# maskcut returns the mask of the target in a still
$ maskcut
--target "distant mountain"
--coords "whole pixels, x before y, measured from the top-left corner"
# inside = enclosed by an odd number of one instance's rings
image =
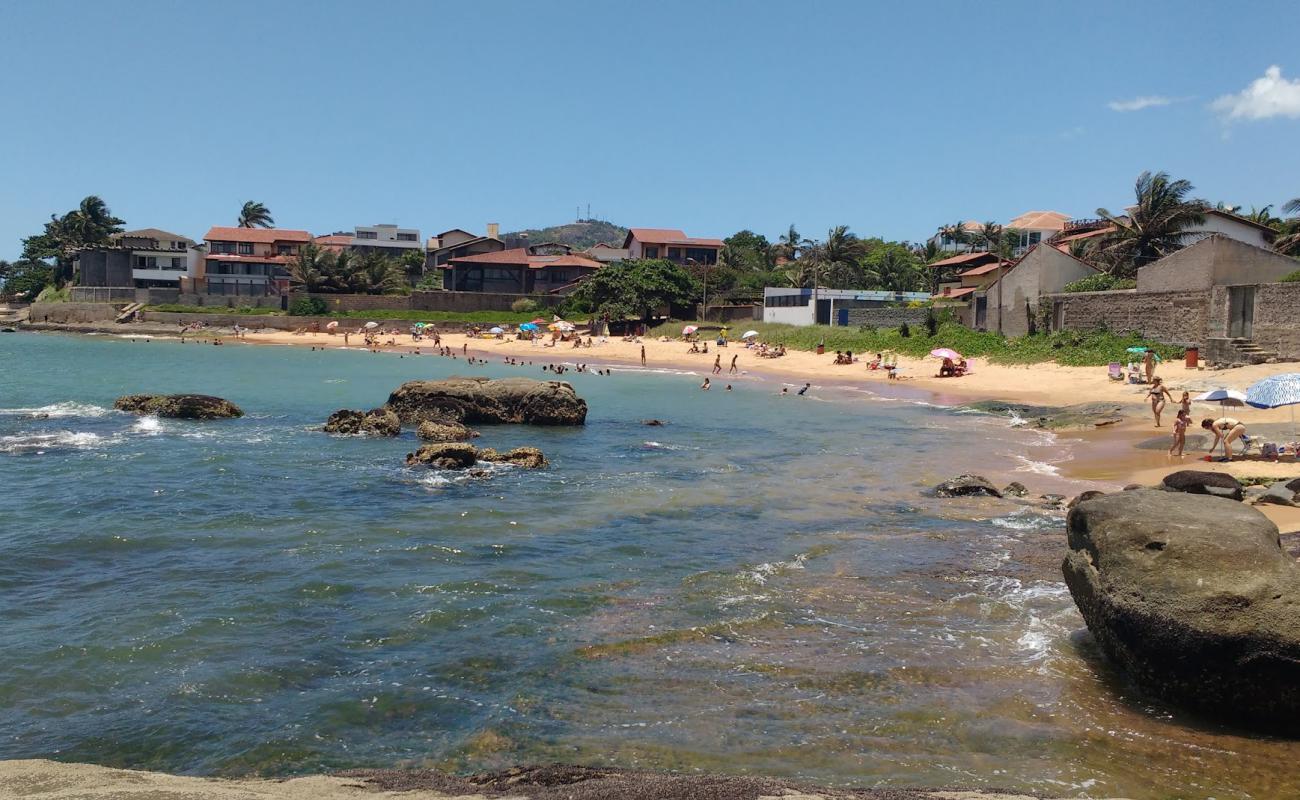
[[[569,245],[576,249],[585,249],[603,242],[620,246],[626,235],[627,229],[606,221],[591,219],[539,229],[531,229],[504,233],[500,236],[508,248],[553,242]]]

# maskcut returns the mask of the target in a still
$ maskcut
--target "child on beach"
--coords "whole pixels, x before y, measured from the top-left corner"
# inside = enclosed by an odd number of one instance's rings
[[[1181,408],[1177,413],[1173,428],[1173,443],[1168,453],[1172,456],[1182,457],[1186,438],[1186,432],[1190,419],[1188,411]],[[1183,393],[1186,399],[1187,393]]]

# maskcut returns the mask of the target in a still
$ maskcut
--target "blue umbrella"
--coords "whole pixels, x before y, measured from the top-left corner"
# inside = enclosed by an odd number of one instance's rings
[[[1300,404],[1300,373],[1286,373],[1267,377],[1248,387],[1246,394],[1246,403],[1254,407],[1268,409]],[[1294,407],[1291,412],[1292,416],[1293,438],[1296,434],[1295,430]]]
[[[538,326],[534,323],[528,322],[529,323],[524,323],[519,326],[519,330],[529,332],[538,330]]]

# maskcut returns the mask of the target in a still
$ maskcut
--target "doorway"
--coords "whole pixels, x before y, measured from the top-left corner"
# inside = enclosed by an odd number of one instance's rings
[[[1229,338],[1251,339],[1253,335],[1253,319],[1255,295],[1255,286],[1250,286],[1229,287],[1229,319],[1228,334]]]

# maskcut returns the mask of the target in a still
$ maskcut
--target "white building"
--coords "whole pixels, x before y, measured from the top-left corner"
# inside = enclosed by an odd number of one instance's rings
[[[942,228],[928,239],[927,243],[933,243],[938,251],[958,253],[971,252],[974,248],[977,234],[983,227],[983,223],[973,220],[968,220],[962,223],[962,228],[967,234],[966,240],[962,242],[957,242],[949,235],[943,232]]]
[[[380,224],[371,226],[357,226],[353,232],[349,245],[350,249],[360,252],[378,252],[395,257],[400,257],[408,252],[424,253],[424,246],[418,229],[399,228],[394,224]]]
[[[119,244],[130,249],[132,276],[135,286],[142,288],[178,288],[182,278],[196,277],[203,254],[194,240],[184,236],[157,229],[150,228],[124,232],[115,238]]]
[[[1052,211],[1028,211],[1012,219],[1005,227],[1017,231],[1020,237],[1019,242],[1013,249],[1013,256],[1018,257],[1026,253],[1040,242],[1047,241],[1062,233],[1070,217],[1063,213]]]
[[[926,292],[895,292],[875,290],[852,290],[766,287],[764,291],[763,321],[802,326],[820,324],[846,325],[846,311],[851,308],[882,307],[891,303],[927,302],[931,296]]]

